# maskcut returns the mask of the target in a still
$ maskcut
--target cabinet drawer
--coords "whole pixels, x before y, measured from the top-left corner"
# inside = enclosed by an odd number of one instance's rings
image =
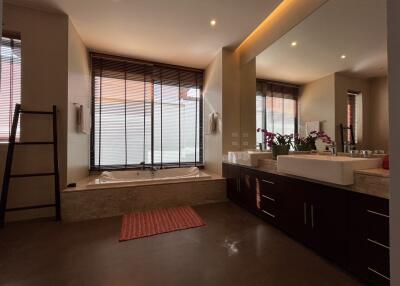
[[[372,241],[367,240],[366,245],[366,265],[368,272],[372,272],[376,275],[389,278],[390,276],[390,268],[389,249],[386,248]],[[384,279],[387,280],[389,279]]]
[[[261,208],[260,211],[260,215],[265,219],[271,222],[276,223],[278,219],[278,215],[275,210],[273,210],[265,208]]]
[[[261,212],[263,210],[268,212],[274,215],[277,215],[278,211],[278,208],[276,200],[271,197],[265,195],[261,195],[260,206],[260,208]]]
[[[280,215],[276,206],[277,205],[272,204],[268,202],[263,201],[262,203],[261,201],[261,206],[259,210],[259,214],[263,219],[272,224],[277,225],[280,219]]]
[[[379,273],[373,269],[370,268],[369,270],[368,268],[367,281],[369,281],[369,285],[378,286],[390,286],[390,280],[387,279],[387,277],[384,277]]]
[[[279,199],[275,196],[268,193],[265,193],[261,192],[260,197],[261,202],[266,205],[272,205],[276,206],[279,201]]]
[[[387,216],[389,215],[389,201],[390,200],[377,197],[375,197],[367,195],[363,195],[363,204],[365,208],[383,214]]]
[[[378,286],[389,286],[390,284],[390,280],[388,276],[384,275],[378,270],[377,270],[372,267],[369,267],[367,268],[366,279],[369,283],[369,285]]]
[[[270,194],[271,193],[266,194],[263,192],[261,192],[260,195],[259,211],[261,216],[268,221],[276,223],[277,220],[279,216],[279,212],[276,198]]]
[[[274,175],[265,173],[262,174],[258,176],[258,181],[260,188],[260,193],[276,200],[278,199],[281,182],[279,176]]]
[[[382,212],[380,212],[373,208],[368,208],[365,210],[366,228],[366,235],[367,239],[370,239],[375,241],[386,246],[389,246],[389,216]]]

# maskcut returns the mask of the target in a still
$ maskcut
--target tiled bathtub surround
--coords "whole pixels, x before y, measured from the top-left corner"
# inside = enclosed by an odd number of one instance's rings
[[[158,208],[182,206],[187,205],[196,205],[226,201],[226,182],[224,178],[213,174],[210,178],[198,181],[144,185],[129,185],[116,188],[104,188],[100,189],[84,188],[84,183],[78,184],[78,188],[72,188],[64,190],[61,195],[62,199],[62,218],[64,222],[76,221],[107,217],[116,216],[131,212]]]

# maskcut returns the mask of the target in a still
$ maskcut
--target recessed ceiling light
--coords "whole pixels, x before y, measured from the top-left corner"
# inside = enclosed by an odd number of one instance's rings
[[[297,42],[295,41],[294,40],[291,44],[292,48],[293,47],[297,46]]]
[[[216,24],[216,20],[214,19],[213,18],[210,22],[211,27],[212,26],[215,26]]]
[[[343,54],[339,57],[342,59],[346,59],[346,55],[344,54]]]

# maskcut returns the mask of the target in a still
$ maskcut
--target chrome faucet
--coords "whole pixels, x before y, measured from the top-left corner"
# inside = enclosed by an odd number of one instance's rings
[[[150,168],[152,178],[154,178],[155,174],[159,169],[157,167],[153,166],[151,167]]]
[[[337,147],[334,141],[332,141],[331,146],[330,144],[329,148],[331,152],[332,157],[333,156],[337,156]]]

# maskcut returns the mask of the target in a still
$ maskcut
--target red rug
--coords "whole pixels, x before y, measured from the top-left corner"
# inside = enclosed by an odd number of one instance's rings
[[[119,241],[123,241],[146,237],[169,232],[203,226],[206,224],[203,221],[191,207],[179,207],[175,208],[159,209],[150,211],[127,214],[123,216],[121,232]]]

